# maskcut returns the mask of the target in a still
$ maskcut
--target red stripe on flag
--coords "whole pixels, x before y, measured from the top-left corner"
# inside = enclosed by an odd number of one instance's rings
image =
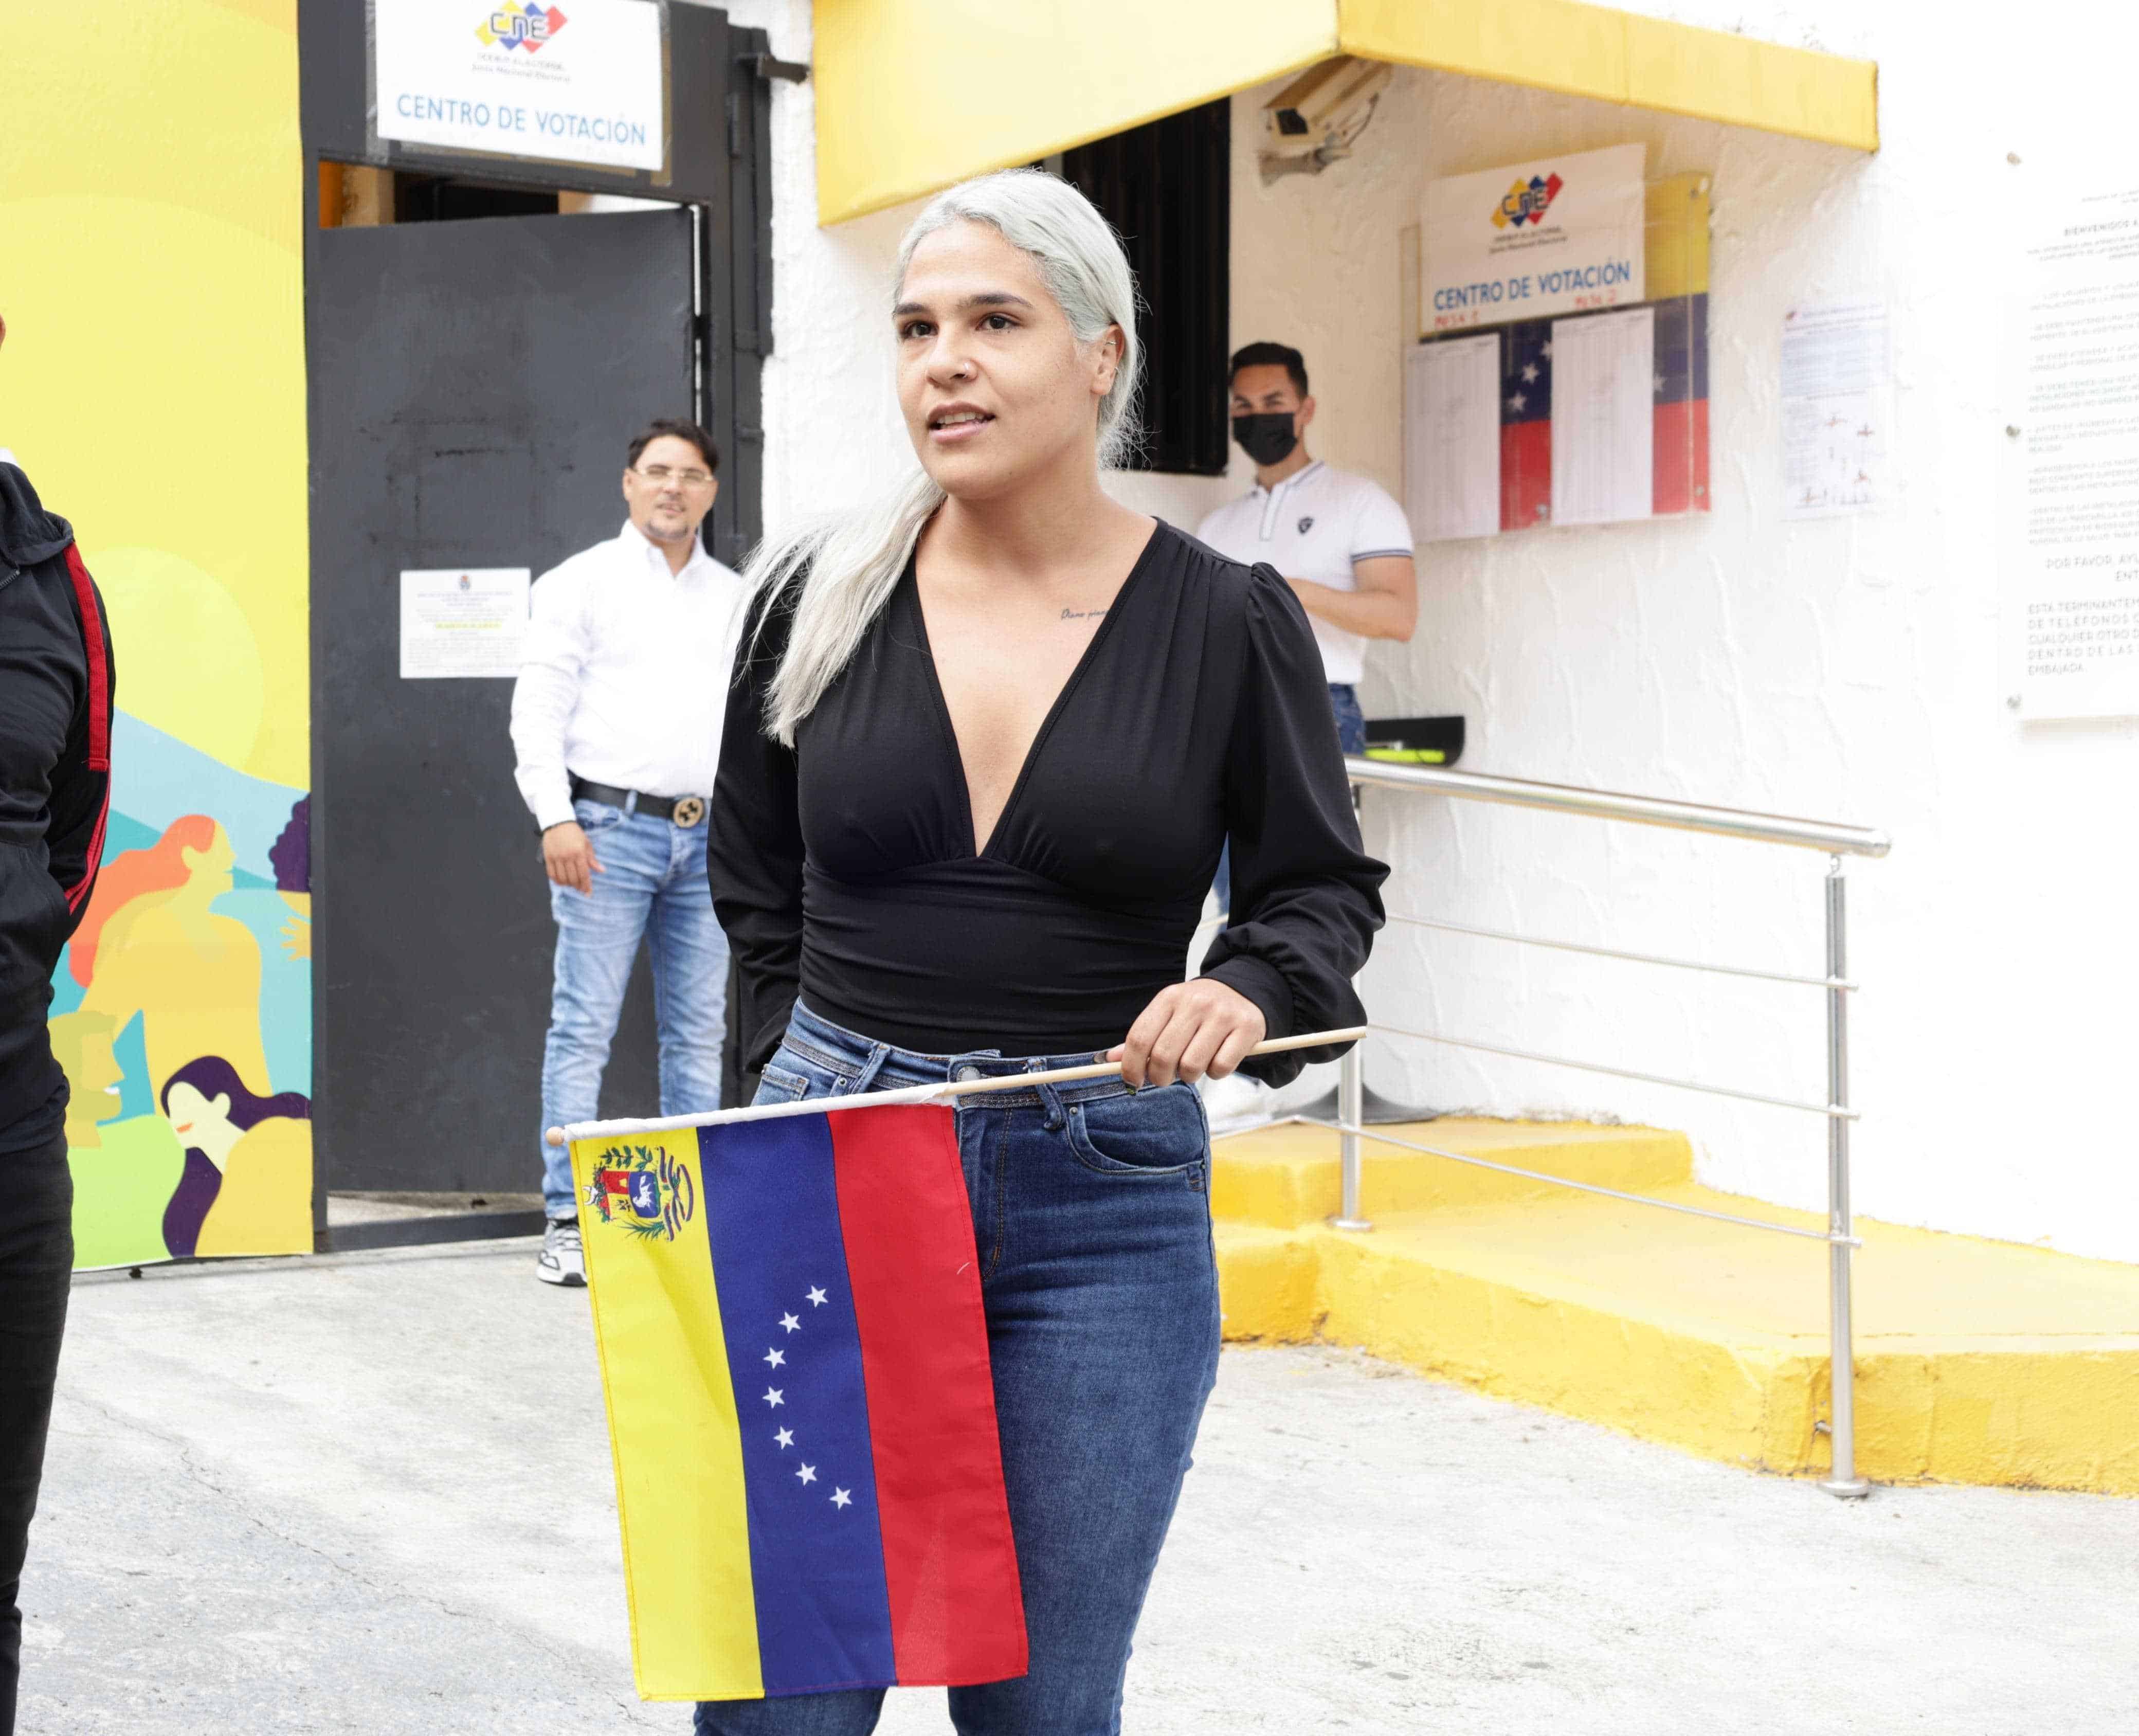
[[[1711,511],[1709,458],[1709,401],[1700,399],[1658,403],[1654,408],[1652,513],[1661,515]]]
[[[997,1680],[1025,1674],[1028,1661],[1021,1585],[1003,1479],[977,1253],[951,1108],[926,1104],[830,1111],[841,1228],[860,1340],[895,1660],[900,1682],[954,1685]]]
[[[1549,523],[1551,497],[1551,424],[1548,418],[1502,425],[1500,452],[1501,502],[1500,528],[1503,531],[1537,527]]]

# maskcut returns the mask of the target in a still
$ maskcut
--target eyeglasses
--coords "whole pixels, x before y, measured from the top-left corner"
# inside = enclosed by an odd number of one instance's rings
[[[641,467],[634,467],[636,472],[647,481],[658,487],[664,486],[672,481],[683,487],[698,488],[710,485],[715,480],[710,472],[693,468],[674,470],[664,464]]]

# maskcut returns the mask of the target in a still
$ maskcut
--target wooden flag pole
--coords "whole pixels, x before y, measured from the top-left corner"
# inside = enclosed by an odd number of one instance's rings
[[[803,1098],[787,1103],[675,1117],[585,1122],[548,1129],[545,1139],[554,1148],[576,1140],[617,1137],[850,1108],[935,1102],[943,1099],[1119,1076],[1122,1063],[1112,1061],[1034,1073],[1005,1073],[970,1080],[952,1079],[904,1088],[839,1098]],[[1248,1051],[1252,1056],[1353,1042],[1363,1039],[1368,1027],[1359,1025],[1265,1040]]]

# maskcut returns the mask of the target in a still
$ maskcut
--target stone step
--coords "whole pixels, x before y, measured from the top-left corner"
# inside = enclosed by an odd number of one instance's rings
[[[1530,1123],[1451,1117],[1377,1128],[1378,1132],[1492,1161],[1629,1191],[1647,1192],[1691,1178],[1691,1150],[1685,1135],[1648,1127],[1576,1122]],[[1337,1135],[1317,1125],[1282,1122],[1218,1139],[1212,1180],[1212,1210],[1219,1219],[1284,1229],[1320,1223],[1339,1211],[1340,1187]],[[1362,1192],[1378,1212],[1412,1210],[1558,1194],[1552,1186],[1368,1142],[1363,1147]]]
[[[1755,1469],[1795,1475],[1826,1474],[1828,1441],[1814,1425],[1828,1414],[1826,1245],[1563,1190],[1410,1207],[1442,1183],[1404,1178],[1374,1165],[1363,1195],[1372,1231],[1343,1233],[1313,1220],[1278,1225],[1227,1213],[1216,1226],[1227,1337],[1353,1345],[1433,1375]],[[1930,1480],[2139,1493],[2139,1267],[1860,1220],[1856,1258],[1858,1471],[1877,1482]],[[1270,1136],[1295,1127],[1220,1141],[1212,1199],[1304,1220],[1318,1178],[1275,1186]],[[1681,1177],[1638,1188],[1682,1204],[1817,1229],[1823,1220],[1704,1188]],[[1501,1150],[1521,1150],[1524,1133],[1569,1139],[1566,1129],[1510,1127]],[[1598,1161],[1615,1176],[1631,1142],[1617,1137]],[[1236,1145],[1260,1141],[1236,1176]]]

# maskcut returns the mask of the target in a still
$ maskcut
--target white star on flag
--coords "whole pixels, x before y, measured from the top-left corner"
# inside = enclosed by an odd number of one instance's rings
[[[764,1358],[771,1367],[777,1368],[784,1363],[784,1353],[775,1348],[769,1348]]]
[[[784,1396],[781,1390],[769,1388],[765,1396],[765,1401],[770,1406],[777,1407],[784,1404]]]
[[[778,1445],[784,1450],[793,1444],[793,1434],[791,1430],[783,1428],[776,1430],[776,1438]]]
[[[1521,370],[1521,378],[1525,384],[1536,382],[1539,371],[1535,364],[1525,364]]]
[[[1660,374],[1652,375],[1652,393],[1660,396],[1665,388],[1665,379]]]
[[[800,1468],[797,1474],[800,1481],[805,1485],[815,1481],[815,1468],[805,1463]]]
[[[826,1292],[820,1287],[813,1287],[808,1291],[807,1298],[813,1306],[822,1306],[827,1302]]]
[[[798,1318],[790,1313],[781,1316],[780,1323],[786,1331],[790,1333],[800,1329],[800,1322]]]
[[[850,1492],[844,1489],[835,1489],[831,1499],[833,1505],[843,1509],[850,1504],[851,1498]]]
[[[1510,409],[1519,413],[1525,408],[1526,399],[1524,394],[1519,392],[1509,397],[1508,406]]]

